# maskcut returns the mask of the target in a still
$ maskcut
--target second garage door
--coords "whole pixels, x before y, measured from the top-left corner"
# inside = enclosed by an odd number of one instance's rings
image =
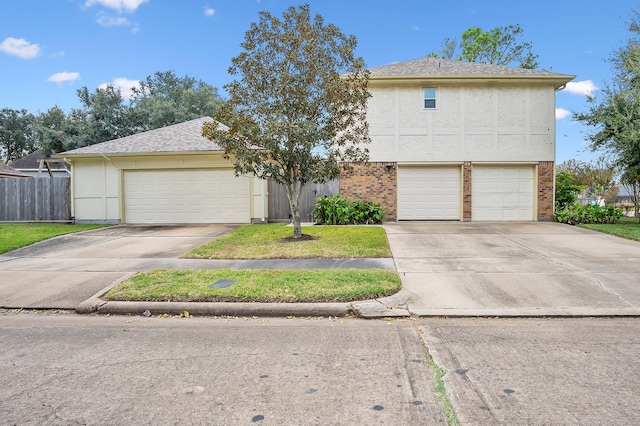
[[[460,190],[461,184],[459,167],[417,167],[406,166],[398,168],[397,184],[398,192],[398,220],[460,220]]]
[[[156,223],[250,223],[249,179],[245,177],[236,177],[231,169],[213,169],[211,170],[137,170],[124,172],[124,204],[125,222],[135,224]]]
[[[534,219],[533,211],[534,205],[534,168],[530,166],[496,167],[492,166],[474,166],[472,170],[472,220],[477,221],[530,221]]]

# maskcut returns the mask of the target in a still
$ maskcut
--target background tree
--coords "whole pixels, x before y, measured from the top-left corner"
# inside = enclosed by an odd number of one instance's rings
[[[134,107],[135,114],[140,117],[139,121],[144,130],[150,130],[207,116],[212,116],[224,101],[216,88],[203,81],[189,76],[177,77],[173,71],[157,72],[143,80],[138,88],[134,88],[134,96],[132,100]]]
[[[601,151],[612,158],[615,165],[628,182],[640,177],[640,26],[638,12],[634,12],[634,17],[629,26],[632,36],[628,41],[625,46],[615,51],[609,59],[615,72],[613,82],[605,87],[598,96],[588,96],[589,109],[585,112],[574,114],[574,119],[594,129],[586,135],[592,151]]]
[[[568,171],[558,170],[555,176],[556,180],[555,187],[555,202],[557,208],[561,208],[576,202],[577,196],[582,190],[582,186],[575,183],[575,178],[572,172]]]
[[[233,59],[229,73],[240,78],[224,86],[229,95],[228,102],[213,115],[216,120],[228,126],[228,131],[213,123],[203,128],[203,134],[223,147],[227,157],[232,157],[238,174],[251,174],[264,179],[270,179],[285,186],[292,214],[295,238],[301,238],[299,198],[302,187],[308,183],[321,183],[339,177],[341,161],[353,162],[366,161],[369,153],[361,144],[369,142],[368,127],[365,118],[367,100],[370,96],[368,89],[368,76],[363,59],[353,55],[357,44],[355,36],[346,36],[333,24],[325,24],[320,14],[311,19],[309,5],[290,7],[281,20],[267,12],[260,12],[259,22],[251,25],[241,46],[245,50]]]
[[[454,60],[508,66],[530,69],[536,69],[539,65],[537,60],[538,56],[531,52],[532,46],[530,42],[520,42],[523,31],[519,25],[509,25],[502,27],[496,27],[484,32],[480,27],[472,27],[463,32],[459,44],[456,38],[446,38],[443,42],[440,51],[431,53],[426,56]]]
[[[3,108],[0,112],[0,158],[4,163],[9,163],[18,159],[36,150],[34,127],[34,116],[23,109],[17,110],[7,108]]]
[[[610,201],[616,196],[615,191],[616,169],[614,165],[605,158],[600,158],[589,161],[584,161],[568,160],[558,165],[557,170],[569,172],[573,175],[573,180],[574,184],[581,186],[586,197],[594,198],[603,197]]]

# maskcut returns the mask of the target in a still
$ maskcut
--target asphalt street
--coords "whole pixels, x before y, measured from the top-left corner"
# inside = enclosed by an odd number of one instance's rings
[[[427,362],[430,357],[448,373],[444,376],[446,389],[462,425],[536,425],[639,424],[638,395],[640,391],[640,322],[636,318],[502,319],[422,319],[366,320],[347,318],[175,318],[61,314],[5,311],[0,316],[0,425],[43,425],[74,424],[349,425],[357,424],[426,425],[447,424],[434,389],[434,375]]]

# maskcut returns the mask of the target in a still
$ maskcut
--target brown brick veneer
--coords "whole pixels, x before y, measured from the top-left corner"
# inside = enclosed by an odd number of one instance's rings
[[[383,207],[386,214],[386,220],[396,220],[397,216],[397,166],[395,162],[371,162],[367,163],[350,163],[351,170],[343,170],[340,177],[340,194],[351,199],[355,199],[368,200],[379,204]]]
[[[472,167],[471,162],[464,162],[463,167],[463,221],[471,221],[472,213]]]
[[[541,221],[546,221],[553,220],[554,206],[554,162],[550,161],[539,162],[538,167],[538,198],[537,219]]]

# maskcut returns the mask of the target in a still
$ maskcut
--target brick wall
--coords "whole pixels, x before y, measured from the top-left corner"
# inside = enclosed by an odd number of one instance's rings
[[[343,170],[340,177],[340,194],[351,199],[357,199],[368,200],[379,204],[383,207],[386,214],[386,220],[396,220],[397,216],[397,170],[396,163],[392,162],[370,162],[368,163],[354,163],[350,164],[351,170]]]
[[[541,221],[546,221],[553,220],[554,206],[554,174],[555,170],[554,166],[554,162],[547,161],[538,163],[538,204],[537,219]]]
[[[472,209],[472,191],[472,169],[471,162],[464,162],[463,167],[463,221],[471,221]]]

